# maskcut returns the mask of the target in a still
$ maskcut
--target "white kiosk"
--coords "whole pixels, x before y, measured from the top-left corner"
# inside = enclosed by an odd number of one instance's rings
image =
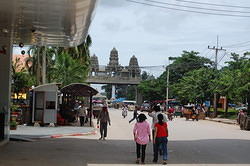
[[[49,123],[57,123],[57,115],[58,95],[58,85],[60,84],[53,83],[51,84],[46,84],[36,87],[31,91],[33,91],[32,112],[32,123],[40,123],[44,124]]]

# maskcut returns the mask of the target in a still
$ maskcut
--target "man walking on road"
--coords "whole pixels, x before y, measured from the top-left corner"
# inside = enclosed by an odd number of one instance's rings
[[[128,122],[130,123],[136,119],[137,122],[137,117],[138,115],[136,107],[133,113],[133,118]]]
[[[100,136],[99,140],[105,140],[107,136],[107,128],[108,122],[110,126],[111,125],[110,120],[110,118],[108,110],[106,106],[105,105],[102,109],[101,113],[100,111],[97,121],[97,123],[98,125],[100,121],[100,130],[101,138]]]

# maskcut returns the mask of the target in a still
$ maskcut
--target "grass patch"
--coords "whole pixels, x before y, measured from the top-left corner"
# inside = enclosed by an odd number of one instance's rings
[[[228,108],[228,112],[226,116],[225,113],[224,109],[220,108],[218,108],[218,113],[217,111],[218,117],[219,118],[223,118],[232,119],[232,120],[237,118],[238,111],[233,108]],[[210,110],[212,113],[214,111],[212,107]]]

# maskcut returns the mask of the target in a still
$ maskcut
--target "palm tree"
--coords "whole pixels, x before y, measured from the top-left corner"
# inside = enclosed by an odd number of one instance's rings
[[[86,78],[88,74],[89,70],[90,62],[90,54],[89,47],[91,46],[92,42],[91,37],[88,35],[83,43],[78,46],[74,47],[67,48],[61,47],[48,47],[42,46],[44,47],[33,46],[29,49],[28,53],[29,57],[26,60],[26,67],[30,75],[31,76],[35,78],[37,86],[43,83],[45,83],[45,79],[48,82],[52,82],[56,80],[57,80],[57,73],[54,71],[59,69],[59,67],[61,71],[63,67],[68,67],[66,66],[62,66],[60,67],[57,65],[62,64],[66,65],[61,61],[63,61],[62,57],[64,57],[65,59],[66,54],[70,56],[71,56],[72,60],[67,57],[64,61],[65,63],[68,62],[80,65],[80,68],[85,70],[79,75],[84,79],[80,81],[83,82]],[[76,62],[71,62],[74,60]]]
[[[53,58],[56,56],[57,48],[53,47],[49,47],[49,48],[43,46],[43,47],[36,46],[32,46],[28,51],[28,53],[29,57],[26,59],[26,63],[25,64],[28,71],[30,75],[36,79],[36,84],[39,85],[46,82],[46,78],[48,81],[49,82],[51,82],[50,75],[50,69],[53,68],[54,62]]]
[[[40,72],[41,67],[40,60],[41,62],[41,57],[39,55],[39,51],[38,47],[34,46],[33,46],[28,50],[28,54],[29,56],[26,60],[25,65],[28,72],[30,76],[35,78],[37,86],[38,85],[40,84],[40,78],[41,72]]]
[[[59,54],[56,58],[55,65],[52,71],[53,71],[53,76],[55,76],[51,79],[59,83],[62,83],[62,85],[66,85],[71,83],[82,82],[86,79],[87,73],[87,71],[86,66],[81,65],[78,61],[74,59],[66,52]]]

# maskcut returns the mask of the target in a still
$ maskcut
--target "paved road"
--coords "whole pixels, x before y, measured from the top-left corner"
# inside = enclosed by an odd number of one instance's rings
[[[0,166],[101,166],[116,165],[120,166],[125,165],[134,165],[135,157],[135,144],[132,139],[132,133],[133,123],[129,125],[128,120],[132,117],[132,113],[129,113],[128,117],[124,119],[121,116],[121,110],[110,110],[112,124],[109,128],[108,140],[104,141],[98,141],[99,135],[78,137],[67,137],[56,139],[45,139],[34,142],[11,142],[7,145],[3,147],[0,147]],[[228,165],[250,165],[250,131],[240,131],[238,126],[230,125],[207,121],[198,121],[200,122],[187,121],[178,118],[171,122],[169,122],[170,133],[169,142],[169,165],[200,165],[204,166],[217,165],[221,166]],[[146,164],[151,165],[152,155],[152,146],[150,143],[147,148],[146,157]]]

